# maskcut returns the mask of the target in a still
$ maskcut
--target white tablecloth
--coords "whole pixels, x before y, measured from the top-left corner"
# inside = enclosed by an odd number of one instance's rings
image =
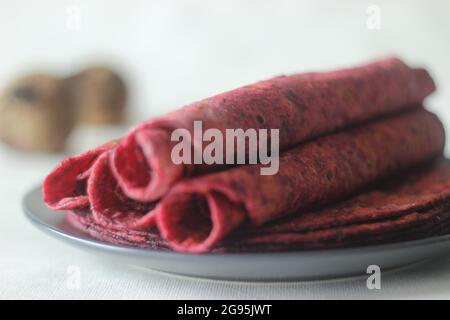
[[[227,282],[195,279],[168,275],[124,265],[113,264],[49,237],[33,227],[23,215],[20,204],[22,197],[27,190],[42,179],[45,175],[63,156],[33,155],[17,152],[2,146],[0,150],[0,191],[2,211],[0,221],[0,298],[19,298],[104,299],[108,298],[129,299],[311,299],[334,298],[338,299],[393,298],[450,298],[450,256],[400,270],[382,273],[380,290],[368,290],[366,286],[366,278],[358,278],[329,281],[306,282],[263,283]],[[85,130],[75,135],[75,151],[79,151],[120,133],[91,130]],[[74,270],[79,273],[79,286],[72,284]]]

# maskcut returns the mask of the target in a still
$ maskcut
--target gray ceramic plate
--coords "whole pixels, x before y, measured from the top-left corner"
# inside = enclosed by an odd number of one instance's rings
[[[115,261],[164,272],[188,276],[226,280],[252,280],[265,281],[326,279],[361,275],[366,274],[368,265],[378,265],[383,270],[396,268],[423,261],[443,254],[450,251],[450,235],[400,243],[344,249],[274,253],[216,254],[204,254],[198,255],[162,252],[152,250],[112,245],[95,240],[86,235],[82,234],[64,221],[64,214],[48,210],[42,200],[41,189],[37,187],[28,192],[23,199],[23,208],[28,219],[39,229],[56,238],[70,244],[97,255],[102,255]]]

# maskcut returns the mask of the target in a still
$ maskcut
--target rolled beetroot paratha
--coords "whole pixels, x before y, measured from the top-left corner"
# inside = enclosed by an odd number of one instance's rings
[[[264,226],[250,229],[241,229],[217,245],[212,252],[258,252],[334,248],[410,240],[446,233],[450,230],[450,160],[441,160],[434,163],[414,169],[411,173],[404,174],[385,181],[344,201],[315,210],[292,215]],[[166,241],[161,237],[156,229],[145,231],[121,231],[110,229],[96,223],[88,212],[84,215],[68,213],[67,220],[79,229],[90,234],[94,238],[111,243],[132,246],[162,250],[170,250]]]
[[[155,221],[153,211],[156,203],[142,203],[129,199],[124,195],[111,172],[109,164],[109,156],[117,145],[117,140],[102,145],[93,150],[66,159],[45,178],[43,185],[43,198],[48,207],[54,210],[71,210],[78,213],[84,212],[89,208],[95,222],[104,226],[117,229],[142,229],[154,225]]]
[[[180,182],[167,194],[157,208],[157,219],[160,232],[175,250],[190,252],[207,252],[243,224],[258,226],[293,212],[297,212],[345,197],[378,180],[425,162],[442,154],[445,137],[443,126],[435,115],[423,109],[419,108],[324,137],[291,149],[280,156],[279,173],[272,175],[260,175],[260,165],[249,165]]]
[[[384,181],[373,187],[349,199],[319,209],[296,215],[292,215],[259,228],[246,229],[236,233],[231,240],[224,241],[230,246],[241,244],[260,246],[269,245],[273,246],[280,245],[287,247],[333,247],[333,243],[337,246],[352,244],[377,243],[390,240],[404,240],[409,237],[425,236],[437,230],[447,230],[450,225],[450,160],[441,160],[428,165],[417,168],[412,172],[398,176],[388,181]]]
[[[93,150],[88,151],[82,154],[67,158],[60,163],[45,179],[43,183],[43,198],[48,207],[54,210],[74,210],[89,207],[89,201],[87,193],[87,182],[90,176],[92,167],[99,156],[112,149],[117,145],[117,141],[111,141],[100,146]]]
[[[112,153],[112,171],[126,196],[139,201],[151,201],[162,197],[175,182],[187,177],[210,170],[214,167],[189,164],[175,165],[170,158],[171,149],[170,136],[173,129],[186,128],[193,135],[193,120],[201,120],[204,130],[211,128],[219,129],[223,133],[228,128],[280,129],[280,148],[284,150],[295,145],[347,126],[360,123],[383,115],[397,112],[421,103],[425,97],[435,90],[434,82],[425,70],[411,68],[398,59],[387,59],[360,67],[324,73],[309,73],[278,77],[224,93],[195,103],[156,119],[150,120],[140,125],[129,134]]]
[[[87,186],[87,193],[91,206],[91,211],[96,222],[108,227],[118,229],[142,229],[152,227],[155,223],[155,219],[154,210],[156,203],[152,202],[140,202],[127,198],[123,193],[111,171],[109,163],[110,154],[115,149],[111,149],[99,156],[95,163],[93,164]]]
[[[138,126],[120,141],[106,144],[84,154],[64,160],[44,181],[44,200],[51,209],[70,210],[69,220],[79,228],[104,241],[121,244],[193,252],[263,250],[284,250],[291,246],[297,248],[367,243],[366,235],[373,235],[372,241],[385,241],[413,237],[446,228],[445,222],[437,226],[435,220],[448,221],[444,211],[436,202],[419,210],[394,208],[384,210],[386,216],[373,208],[367,208],[367,213],[380,218],[373,221],[362,211],[355,210],[353,215],[345,210],[342,218],[314,211],[318,218],[303,221],[301,217],[312,208],[343,198],[378,180],[431,159],[442,153],[444,138],[442,125],[436,117],[420,107],[422,100],[436,88],[426,70],[410,68],[398,59],[388,59],[361,67],[326,73],[313,73],[279,77],[234,90],[193,104]],[[279,173],[274,176],[261,176],[257,165],[246,166],[204,176],[198,176],[221,168],[204,165],[175,165],[170,158],[171,149],[170,134],[174,129],[184,128],[193,133],[193,120],[202,120],[203,129],[215,128],[223,132],[229,128],[280,129],[280,146],[282,150],[291,149],[282,153]],[[288,228],[285,221],[270,223],[290,214],[301,220],[288,218]],[[309,221],[317,223],[316,229],[302,229]],[[164,196],[161,204],[154,202]]]

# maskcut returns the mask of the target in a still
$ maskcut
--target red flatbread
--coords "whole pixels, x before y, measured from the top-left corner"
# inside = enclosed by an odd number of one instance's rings
[[[435,180],[421,180],[426,190],[407,194],[412,188],[394,188],[391,199],[384,194],[367,193],[358,198],[319,210],[313,210],[349,196],[379,180],[426,162],[442,154],[444,135],[442,124],[436,117],[421,107],[422,100],[435,90],[434,82],[425,70],[410,68],[398,59],[386,59],[366,66],[325,73],[312,73],[278,77],[218,95],[192,104],[161,117],[140,124],[119,142],[111,142],[89,152],[65,160],[43,181],[44,201],[53,210],[70,210],[69,220],[96,238],[119,244],[168,248],[188,252],[266,250],[282,250],[292,248],[338,246],[416,237],[447,229],[447,179],[439,186]],[[280,146],[283,151],[278,172],[275,176],[261,176],[259,165],[249,165],[231,169],[227,166],[174,164],[170,156],[174,142],[169,141],[172,130],[184,127],[192,136],[194,120],[202,120],[203,130],[214,128],[224,133],[226,129],[280,129]]]
[[[108,227],[119,229],[141,229],[153,226],[155,222],[154,208],[157,203],[142,203],[127,198],[123,193],[112,173],[109,164],[109,157],[112,150],[111,149],[99,156],[92,168],[87,187],[87,193],[89,198],[94,219],[98,223]]]
[[[272,175],[260,175],[260,165],[245,166],[180,182],[166,195],[158,207],[157,215],[160,232],[176,250],[191,252],[207,252],[246,221],[251,225],[260,225],[290,213],[337,200],[357,191],[371,183],[422,163],[442,154],[445,137],[443,126],[437,117],[423,108],[369,123],[360,127],[327,136],[289,150],[280,157],[279,173]]]
[[[435,164],[416,169],[411,173],[386,181],[381,182],[376,186],[349,199],[320,209],[289,216],[273,222],[268,225],[251,229],[241,229],[217,245],[212,252],[260,252],[348,247],[411,240],[445,233],[450,230],[450,162],[445,159]],[[82,214],[68,214],[67,219],[78,228],[95,238],[109,243],[163,250],[170,250],[166,241],[161,237],[156,229],[145,231],[119,231],[96,224],[89,212]]]
[[[387,59],[360,67],[324,73],[309,73],[278,77],[233,90],[192,104],[161,117],[144,122],[132,131],[120,144],[112,156],[112,169],[125,195],[139,201],[151,201],[162,197],[178,180],[214,169],[212,165],[196,166],[187,164],[177,165],[172,162],[170,156],[172,148],[170,141],[171,132],[178,128],[186,128],[193,138],[194,120],[201,120],[204,130],[214,128],[219,130],[224,134],[227,128],[279,129],[280,148],[284,150],[295,145],[347,126],[364,122],[383,115],[397,112],[422,103],[423,99],[435,90],[434,82],[424,69],[412,69],[398,59]]]
[[[76,156],[70,157],[62,161],[46,178],[43,183],[43,197],[44,201],[50,209],[57,210],[74,210],[90,206],[86,189],[87,185],[87,181],[91,173],[91,169],[98,157],[107,151],[112,149],[117,145],[117,141],[111,141],[100,146],[95,149]]]

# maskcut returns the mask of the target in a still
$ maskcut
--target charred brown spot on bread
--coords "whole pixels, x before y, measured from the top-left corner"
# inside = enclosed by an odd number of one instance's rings
[[[265,119],[264,118],[261,114],[257,114],[256,117],[257,122],[262,125],[265,123]]]

